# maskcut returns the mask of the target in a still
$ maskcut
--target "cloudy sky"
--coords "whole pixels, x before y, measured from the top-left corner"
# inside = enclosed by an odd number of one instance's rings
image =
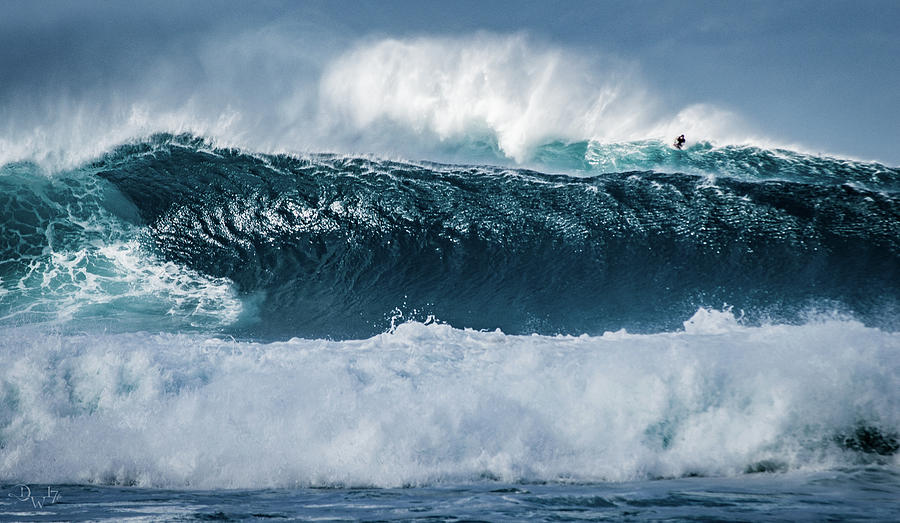
[[[136,110],[164,113],[167,106],[178,109],[150,119],[157,126],[191,127],[184,117],[212,132],[230,118],[241,118],[243,137],[279,125],[293,128],[321,104],[323,77],[338,85],[352,80],[331,64],[340,62],[347,68],[347,52],[356,52],[355,67],[379,57],[411,59],[407,54],[367,54],[361,51],[396,40],[430,48],[438,56],[487,44],[471,35],[490,35],[489,41],[501,47],[512,36],[528,42],[518,52],[536,55],[535,64],[553,63],[581,93],[613,73],[639,79],[626,84],[646,94],[658,113],[674,113],[697,104],[716,107],[771,143],[796,145],[804,150],[900,164],[900,1],[698,2],[624,2],[386,1],[230,2],[42,2],[8,0],[0,6],[0,146],[23,148],[21,136],[51,136],[60,141],[66,132],[136,120]],[[437,112],[429,124],[440,132],[448,125]],[[357,122],[372,108],[347,107]],[[375,114],[399,119],[394,108],[380,107]],[[312,131],[294,139],[318,146]],[[639,109],[640,101],[609,114],[621,119],[627,108]],[[505,67],[526,62],[503,55]],[[571,75],[579,67],[589,79],[583,81]],[[317,90],[315,100],[297,93]],[[258,123],[249,125],[249,113],[257,114]],[[433,55],[415,55],[427,62]]]

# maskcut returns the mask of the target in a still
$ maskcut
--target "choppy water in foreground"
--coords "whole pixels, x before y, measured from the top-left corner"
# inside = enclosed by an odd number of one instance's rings
[[[683,521],[891,521],[900,513],[900,478],[894,470],[864,467],[816,473],[758,474],[736,478],[689,478],[602,484],[507,484],[491,482],[431,487],[377,489],[369,488],[210,490],[141,489],[106,486],[58,485],[5,486],[3,490],[15,495],[0,502],[7,516],[20,521],[93,520],[128,520],[132,521],[191,520],[412,521],[590,521],[602,520]]]

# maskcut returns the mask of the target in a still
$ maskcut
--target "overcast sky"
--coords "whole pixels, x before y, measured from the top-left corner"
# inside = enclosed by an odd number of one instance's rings
[[[877,1],[723,2],[483,1],[379,1],[247,2],[83,2],[5,1],[0,6],[0,115],[10,127],[24,107],[58,95],[77,100],[104,92],[111,96],[154,81],[145,71],[168,60],[172,68],[188,71],[199,66],[196,55],[183,51],[211,41],[231,42],[232,47],[223,46],[222,64],[240,41],[229,37],[275,26],[309,45],[280,50],[298,63],[323,64],[365,38],[455,36],[484,31],[500,34],[521,32],[548,44],[577,49],[579,53],[610,55],[632,64],[662,103],[681,106],[706,102],[734,111],[761,133],[783,143],[800,143],[807,149],[900,165],[900,1]],[[186,85],[197,80],[190,74],[183,75]]]

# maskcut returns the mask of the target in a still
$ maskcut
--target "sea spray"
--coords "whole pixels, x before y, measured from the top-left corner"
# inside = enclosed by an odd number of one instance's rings
[[[718,143],[769,145],[727,108],[706,104],[669,106],[647,86],[636,65],[607,54],[562,47],[522,34],[479,33],[459,36],[367,39],[341,38],[317,42],[314,32],[299,34],[273,27],[212,38],[186,39],[183,46],[135,61],[101,62],[101,72],[69,72],[81,88],[68,91],[51,82],[42,89],[12,89],[3,108],[5,125],[0,130],[0,165],[28,160],[54,171],[76,167],[131,139],[160,132],[191,133],[213,139],[220,147],[243,147],[255,151],[277,153],[332,152],[460,162],[489,158],[511,164],[527,163],[538,146],[556,140],[613,143],[651,138],[666,140],[685,132],[691,142],[701,139]]]

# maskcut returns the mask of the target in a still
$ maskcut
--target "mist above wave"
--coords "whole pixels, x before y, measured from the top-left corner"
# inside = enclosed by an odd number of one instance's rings
[[[522,34],[504,35],[481,33],[456,37],[368,38],[331,41],[327,49],[307,36],[276,27],[211,37],[132,63],[117,63],[110,82],[97,83],[88,78],[75,78],[92,86],[89,90],[51,85],[13,91],[2,107],[6,122],[0,130],[0,164],[23,160],[35,161],[52,169],[73,167],[131,139],[159,132],[189,132],[213,139],[218,144],[265,152],[318,152],[373,153],[419,159],[466,161],[473,151],[470,144],[481,144],[506,163],[527,162],[536,146],[555,140],[594,140],[605,142],[653,138],[669,140],[672,135],[685,132],[693,139],[746,142],[750,135],[735,114],[708,104],[664,108],[641,80],[637,67],[621,60],[542,42]]]
[[[526,160],[534,146],[553,138],[573,140],[591,138],[602,140],[643,138],[652,133],[653,97],[644,91],[635,73],[627,65],[608,60],[604,62],[561,49],[536,45],[521,36],[503,37],[481,34],[471,38],[421,38],[405,40],[388,39],[359,46],[337,59],[325,72],[322,82],[324,102],[331,111],[345,117],[360,132],[386,123],[432,135],[439,141],[453,141],[470,134],[482,134],[495,140],[500,152],[520,162]]]

